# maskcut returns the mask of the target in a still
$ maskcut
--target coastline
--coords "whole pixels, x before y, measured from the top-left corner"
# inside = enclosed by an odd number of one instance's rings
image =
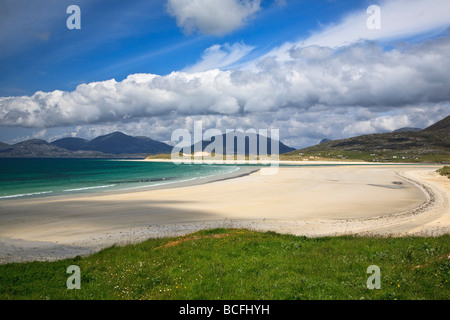
[[[272,231],[312,237],[347,234],[403,236],[408,235],[430,236],[450,233],[449,207],[450,180],[434,173],[439,166],[431,165],[384,165],[374,164],[356,165],[352,166],[279,166],[277,175],[263,175],[254,167],[248,166],[248,172],[226,178],[215,178],[193,185],[181,185],[158,189],[83,195],[0,202],[0,263],[36,260],[52,260],[93,253],[108,246],[139,242],[149,238],[181,235],[203,229],[221,227],[245,228],[261,231]]]
[[[146,172],[141,172],[144,178],[136,177],[136,173],[132,172],[130,178],[125,171],[120,177],[108,177],[102,176],[103,180],[94,178],[92,181],[77,181],[77,177],[74,178],[75,183],[71,184],[72,181],[61,185],[61,179],[58,181],[52,181],[47,184],[43,183],[44,179],[41,177],[40,185],[46,185],[38,189],[24,189],[15,190],[9,194],[5,193],[0,196],[0,203],[12,201],[20,201],[43,198],[51,199],[58,198],[76,198],[82,196],[95,196],[101,194],[119,194],[150,190],[181,187],[206,183],[220,179],[228,179],[246,175],[252,172],[259,170],[259,167],[234,165],[226,166],[218,170],[209,170],[207,165],[202,165],[205,169],[194,170],[186,173],[183,170],[177,174],[178,165],[173,165],[176,173],[172,173],[171,169],[163,168],[162,174],[154,169],[159,175],[149,177]],[[142,160],[123,160],[107,159],[114,162],[119,161],[142,162]],[[89,176],[85,173],[81,173],[80,176]],[[58,171],[55,175],[61,174]],[[55,186],[50,184],[55,182]],[[219,166],[210,166],[216,168]],[[116,170],[113,167],[111,171]],[[5,186],[7,190],[9,186]],[[36,182],[32,180],[31,183]]]
[[[376,165],[379,163],[373,163],[361,161],[305,161],[271,160],[259,160],[255,161],[254,165],[293,165],[297,166],[308,165],[372,165]],[[199,159],[195,159],[191,161],[192,163],[197,162],[203,164],[224,164],[231,165],[248,164],[250,161],[242,160],[223,160]],[[158,162],[167,162],[180,163],[186,160],[159,159],[130,159],[122,161],[135,161]],[[391,162],[386,164],[392,164]]]

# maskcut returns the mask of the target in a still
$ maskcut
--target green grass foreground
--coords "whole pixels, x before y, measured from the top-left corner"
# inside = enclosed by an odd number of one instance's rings
[[[264,233],[238,229],[214,229],[174,238],[151,239],[141,243],[121,247],[115,246],[89,256],[50,262],[13,263],[0,266],[0,299],[175,299],[186,300],[197,299],[257,299],[272,300],[315,299],[338,300],[357,299],[448,300],[450,296],[450,258],[450,235],[426,238],[418,237],[393,238],[344,236],[336,237],[308,238],[269,232]],[[81,288],[68,290],[65,284],[70,275],[65,272],[70,265],[78,265],[81,271]],[[367,280],[371,274],[366,273],[370,265],[379,265],[381,272],[381,289],[367,289]]]

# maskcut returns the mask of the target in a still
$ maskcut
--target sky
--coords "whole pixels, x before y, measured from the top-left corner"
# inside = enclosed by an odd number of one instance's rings
[[[215,128],[224,132],[228,129],[279,129],[280,140],[291,147],[300,148],[317,144],[322,139],[339,139],[365,134],[386,132],[405,127],[425,128],[450,114],[450,2],[445,0],[152,0],[119,1],[83,0],[0,0],[0,141],[13,144],[33,137],[50,141],[65,137],[77,137],[89,139],[118,130],[132,136],[145,136],[172,144],[171,135],[177,129],[186,129],[193,132],[196,121],[201,121],[203,129]],[[80,9],[79,16],[67,8],[74,4]],[[80,29],[67,26],[78,22]]]

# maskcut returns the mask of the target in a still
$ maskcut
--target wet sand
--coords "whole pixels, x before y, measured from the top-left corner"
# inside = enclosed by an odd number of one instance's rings
[[[435,236],[450,232],[450,180],[434,173],[441,166],[421,165],[358,165],[350,166],[318,166],[280,167],[274,175],[264,174],[260,171],[249,174],[196,185],[122,193],[85,195],[1,201],[0,206],[0,263],[35,260],[52,260],[92,253],[114,244],[120,245],[142,241],[149,238],[180,235],[207,228],[221,227],[246,228],[262,231],[272,231],[313,237],[329,235],[353,234],[402,236],[407,235]]]

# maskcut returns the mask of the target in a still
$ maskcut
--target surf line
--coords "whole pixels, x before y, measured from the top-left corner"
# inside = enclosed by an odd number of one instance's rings
[[[79,188],[63,190],[65,192],[81,191],[86,190],[95,189],[104,188],[113,187],[116,185],[114,184],[110,185],[105,185],[101,186],[87,187]]]

